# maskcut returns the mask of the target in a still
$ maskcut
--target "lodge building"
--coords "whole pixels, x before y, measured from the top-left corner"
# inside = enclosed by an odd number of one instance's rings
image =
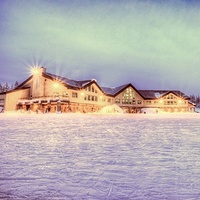
[[[195,112],[195,105],[190,102],[190,98],[180,91],[174,90],[137,90],[131,83],[116,87],[111,88],[107,87],[101,87],[95,79],[78,81],[59,76],[54,74],[48,73],[44,67],[37,67],[32,70],[32,75],[17,87],[13,90],[1,93],[0,94],[0,106],[4,108],[4,111],[9,111],[18,110],[29,111],[27,110],[46,112],[79,112],[83,113],[88,112],[97,112],[105,106],[116,104],[120,107],[127,113],[140,113],[142,108],[154,108],[168,112]]]

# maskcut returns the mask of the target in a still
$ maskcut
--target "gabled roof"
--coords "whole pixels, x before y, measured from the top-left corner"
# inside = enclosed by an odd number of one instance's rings
[[[82,89],[87,87],[92,84],[95,84],[102,92],[103,94],[104,92],[101,87],[100,87],[95,79],[87,80],[78,81],[64,77],[63,77],[49,73],[44,73],[43,76],[47,77],[53,80],[57,80],[62,82],[62,83],[67,85],[68,86],[78,89]]]
[[[116,87],[101,87],[103,90],[107,95],[116,96],[124,90],[129,87],[131,87],[140,95],[141,95],[139,91],[130,83],[128,84],[123,85]]]
[[[116,94],[122,90],[123,90],[130,84],[124,84],[126,85],[122,85],[117,87],[101,87],[104,92],[109,95],[115,96]]]
[[[18,88],[19,87],[16,88],[11,90],[5,91],[0,93],[0,95],[6,94],[14,92],[21,90],[29,89],[31,87],[26,87]]]
[[[62,82],[62,83],[67,85],[70,86],[78,88],[80,88],[84,87],[84,85],[88,84],[94,80],[88,80],[78,81],[74,80],[64,77],[63,77],[49,73],[44,73],[43,75],[48,77],[54,80],[58,80]]]
[[[89,80],[85,80],[79,81],[56,75],[55,74],[47,73],[46,71],[42,73],[42,76],[48,78],[52,80],[57,80],[61,82],[67,86],[68,87],[70,87],[76,90],[82,89],[94,83],[104,94],[110,96],[114,97],[116,96],[124,90],[129,87],[131,87],[144,99],[157,99],[162,97],[170,93],[172,93],[175,95],[184,99],[190,100],[190,97],[189,97],[180,91],[176,90],[138,90],[130,83],[126,84],[116,87],[102,87],[98,85],[97,81],[93,79]],[[30,80],[31,80],[33,76],[31,76],[28,78],[22,83],[17,87],[13,90],[25,88],[25,84]]]
[[[184,99],[190,99],[189,97],[180,91],[176,90],[169,90],[171,91],[165,90],[139,90],[140,94],[142,95],[144,99],[157,99],[169,94],[169,93],[173,93],[175,95]]]
[[[23,88],[24,84],[28,82],[30,80],[32,79],[30,78],[34,77],[32,75],[25,80],[25,81],[18,85],[15,89],[18,89]]]
[[[189,104],[193,106],[196,106],[196,103],[189,101],[188,102]]]

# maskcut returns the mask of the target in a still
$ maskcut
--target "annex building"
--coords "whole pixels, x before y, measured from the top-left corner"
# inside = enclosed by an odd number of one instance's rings
[[[0,93],[0,106],[4,108],[4,111],[22,110],[26,111],[31,110],[31,111],[52,112],[79,112],[83,113],[92,112],[97,112],[105,106],[116,104],[120,107],[127,113],[140,113],[142,108],[154,108],[168,112],[195,112],[195,105],[190,102],[190,98],[180,91],[174,90],[138,90],[130,83],[113,88],[105,87],[101,87],[95,79],[78,81],[59,76],[54,74],[48,73],[44,67],[33,68],[32,75],[28,78],[15,89],[7,92]]]

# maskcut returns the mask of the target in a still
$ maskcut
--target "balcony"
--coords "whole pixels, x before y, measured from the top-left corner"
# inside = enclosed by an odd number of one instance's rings
[[[62,95],[58,96],[42,96],[34,97],[26,98],[22,98],[18,99],[18,104],[31,104],[36,103],[45,104],[53,102],[69,102],[70,100],[68,96],[67,97],[63,97]]]

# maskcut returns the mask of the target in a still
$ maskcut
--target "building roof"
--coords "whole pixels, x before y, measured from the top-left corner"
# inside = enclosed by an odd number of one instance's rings
[[[142,98],[147,99],[157,99],[162,97],[170,93],[172,93],[177,96],[181,97],[181,98],[189,100],[191,98],[180,91],[176,90],[138,90],[130,83],[126,84],[116,87],[100,87],[95,79],[85,80],[79,81],[71,79],[57,75],[49,73],[46,72],[46,70],[41,74],[45,77],[49,78],[53,80],[57,80],[75,89],[81,89],[88,86],[89,85],[95,83],[103,93],[109,96],[115,96],[122,92],[124,90],[129,87],[132,87]],[[31,76],[27,79],[14,90],[22,88],[26,82],[27,82],[33,77]]]
[[[51,78],[55,80],[61,81],[63,83],[70,86],[74,87],[81,88],[93,81],[94,80],[88,80],[78,81],[64,77],[63,77],[49,73],[46,73],[44,74]]]
[[[162,97],[170,93],[172,93],[177,96],[181,97],[181,98],[189,100],[191,98],[189,97],[180,91],[176,90],[138,90],[130,83],[128,84],[123,85],[116,87],[101,87],[104,92],[109,95],[114,96],[115,96],[124,90],[128,87],[131,86],[139,95],[145,99],[157,99]]]
[[[157,99],[162,97],[170,93],[174,93],[173,94],[180,97],[184,99],[190,99],[189,97],[180,91],[176,90],[169,90],[171,91],[167,90],[139,90],[139,92],[143,97],[145,99]]]
[[[101,87],[104,92],[105,93],[109,95],[110,95],[114,96],[122,90],[123,90],[128,86],[131,84],[124,84],[126,85],[122,85],[117,87]]]

